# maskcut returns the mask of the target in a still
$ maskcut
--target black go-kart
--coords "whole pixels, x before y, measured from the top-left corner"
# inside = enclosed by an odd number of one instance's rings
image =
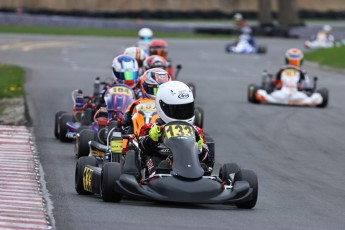
[[[175,121],[165,125],[163,131],[163,137],[162,152],[166,153],[172,164],[166,164],[167,160],[162,161],[158,167],[155,174],[147,177],[139,148],[134,148],[128,151],[122,163],[114,162],[105,163],[100,168],[96,159],[92,157],[80,157],[76,165],[75,178],[75,188],[78,194],[100,194],[101,198],[105,201],[119,202],[124,196],[139,199],[155,201],[186,203],[235,205],[239,208],[250,209],[256,205],[258,193],[258,182],[256,174],[252,170],[241,169],[236,163],[228,163],[223,165],[220,170],[218,175],[212,175],[212,167],[203,167],[198,158],[199,150],[195,141],[195,130],[193,126],[185,122]]]

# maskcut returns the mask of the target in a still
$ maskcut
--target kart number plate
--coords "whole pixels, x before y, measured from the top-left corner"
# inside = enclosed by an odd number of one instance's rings
[[[136,110],[139,111],[148,112],[152,112],[156,111],[155,102],[153,101],[149,101],[151,102],[146,101],[145,103],[145,101],[141,103],[136,106]]]
[[[126,95],[132,97],[134,97],[134,95],[133,91],[132,91],[129,89],[125,87],[121,86],[117,86],[110,88],[108,91],[109,94],[121,94]]]
[[[118,139],[120,140],[112,140],[110,143],[111,152],[116,153],[122,153],[122,139]]]
[[[283,76],[289,77],[293,77],[298,76],[298,71],[294,69],[285,69],[282,73]]]
[[[92,181],[93,169],[86,167],[84,168],[83,181],[84,190],[90,192],[92,192],[91,185]]]
[[[164,128],[165,133],[167,138],[176,137],[195,137],[194,128],[193,130],[192,126],[184,125],[166,125]]]

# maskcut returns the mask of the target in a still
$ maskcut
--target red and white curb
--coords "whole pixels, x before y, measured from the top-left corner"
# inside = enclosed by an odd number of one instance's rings
[[[0,125],[0,160],[1,164],[0,169],[0,229],[52,229],[50,221],[47,212],[47,205],[42,193],[42,188],[40,180],[40,165],[31,134],[25,126],[4,126]]]

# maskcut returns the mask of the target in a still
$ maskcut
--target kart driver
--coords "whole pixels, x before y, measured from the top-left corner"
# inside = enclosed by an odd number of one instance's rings
[[[159,68],[154,68],[152,69],[146,70],[142,77],[143,81],[142,85],[143,97],[138,99],[128,106],[128,107],[124,116],[124,118],[123,125],[127,127],[131,127],[133,126],[132,121],[132,117],[134,109],[135,111],[136,106],[143,102],[147,100],[151,101],[155,101],[155,99],[158,89],[158,87],[162,84],[171,80],[171,76],[168,73],[168,72],[163,69]]]
[[[111,85],[106,85],[103,89],[102,95],[99,99],[98,105],[97,107],[99,108],[105,105],[105,103],[104,96],[107,90],[117,84],[123,84],[128,86],[133,89],[133,90],[135,94],[136,98],[140,98],[143,96],[142,93],[142,87],[140,83],[138,71],[138,65],[137,61],[133,58],[129,56],[123,55],[119,55],[113,59],[112,65],[113,77],[114,81]]]
[[[253,36],[251,27],[247,26],[243,26],[241,30],[242,34],[242,35],[246,35],[248,42],[248,43],[254,47],[256,47],[256,41],[254,36]]]
[[[316,41],[321,42],[334,42],[334,37],[331,33],[332,27],[329,25],[324,25],[322,30],[317,33],[316,37]]]
[[[185,83],[178,81],[169,81],[160,86],[156,96],[155,102],[159,118],[156,123],[145,124],[141,129],[139,145],[144,155],[148,157],[146,161],[146,168],[148,172],[148,175],[153,175],[158,167],[171,168],[173,159],[169,157],[167,158],[161,155],[158,148],[158,143],[162,143],[162,130],[165,124],[174,121],[184,121],[193,124],[194,120],[194,99],[193,94],[189,87]],[[199,159],[201,162],[204,169],[212,165],[212,161],[209,157],[208,150],[202,129],[198,127],[194,126],[197,145],[199,149]]]
[[[133,58],[137,61],[139,70],[138,74],[139,74],[140,77],[144,72],[144,70],[143,63],[146,58],[147,58],[147,54],[145,53],[144,49],[137,47],[129,47],[127,48],[126,48],[123,54],[127,56],[129,56]]]
[[[234,18],[233,16],[234,20],[233,23],[235,27],[240,28],[246,25],[246,22],[243,17],[241,13],[238,13],[234,14]]]
[[[308,90],[312,89],[310,80],[307,74],[304,70],[301,69],[302,63],[303,65],[304,56],[301,50],[300,50],[296,48],[292,48],[292,49],[287,50],[285,54],[285,62],[286,66],[282,67],[278,72],[274,81],[274,84],[276,89],[280,89],[282,86],[281,77],[281,73],[286,69],[291,67],[295,69],[299,72],[300,76],[299,82],[298,86],[299,90]]]
[[[166,59],[168,64],[166,68],[167,72],[174,78],[174,70],[172,65],[172,61],[167,57],[168,51],[168,46],[167,42],[161,39],[156,39],[151,42],[149,46],[149,55],[157,55],[161,56]]]
[[[147,55],[149,54],[148,50],[150,42],[152,41],[153,33],[153,31],[149,28],[141,28],[138,33],[138,35],[140,40],[137,42],[136,46],[144,50]]]

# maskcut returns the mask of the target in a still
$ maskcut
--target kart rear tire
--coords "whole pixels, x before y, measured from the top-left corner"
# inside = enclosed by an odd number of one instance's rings
[[[248,201],[238,203],[234,204],[239,208],[244,209],[251,209],[255,206],[257,202],[258,192],[258,181],[256,173],[251,170],[243,169],[242,169],[238,175],[235,177],[237,177],[236,180],[238,180],[247,181],[253,190],[251,199]]]
[[[203,123],[204,113],[203,109],[199,107],[195,107],[194,112],[194,117],[195,115],[194,121],[194,125],[195,125],[200,128],[203,129]]]
[[[205,133],[205,137],[206,141],[209,151],[209,159],[214,162],[215,158],[215,143],[213,138],[207,133]]]
[[[328,105],[329,93],[328,89],[324,88],[322,88],[316,91],[319,93],[320,93],[323,99],[322,103],[318,105],[317,106],[317,107],[324,108]]]
[[[261,44],[258,48],[258,53],[261,54],[265,54],[267,51],[267,47],[262,45]]]
[[[195,99],[196,96],[196,88],[194,84],[192,83],[187,83],[188,86],[191,90]]]
[[[59,134],[59,138],[61,142],[70,142],[73,140],[71,139],[66,137],[66,135],[68,131],[67,122],[72,121],[73,121],[73,115],[68,113],[62,114],[59,120],[60,131]]]
[[[257,100],[256,100],[255,96],[258,89],[260,89],[260,87],[254,84],[251,84],[248,86],[247,95],[248,102],[254,103],[256,104],[260,102]]]
[[[110,162],[108,163],[107,163],[103,166],[101,175],[100,194],[102,198],[103,201],[108,202],[119,202],[122,198],[122,194],[116,191],[116,182],[119,178],[121,174],[121,164],[116,162]]]
[[[76,155],[78,158],[86,156],[88,156],[90,152],[89,141],[97,139],[94,131],[90,129],[84,129],[79,133],[79,137],[77,137],[75,145],[76,151]]]
[[[85,166],[89,165],[95,167],[97,167],[98,166],[97,161],[94,157],[83,157],[79,158],[76,164],[75,177],[75,189],[78,194],[83,195],[91,195],[95,193],[89,192],[84,190],[83,177]]]
[[[56,139],[59,139],[59,131],[58,127],[59,123],[59,120],[61,116],[62,115],[67,112],[64,111],[60,111],[55,114],[54,130],[54,135]]]
[[[219,172],[219,178],[223,179],[221,180],[226,182],[230,179],[231,179],[229,174],[235,174],[235,178],[236,178],[238,173],[241,171],[240,167],[235,163],[225,163],[221,168]]]
[[[93,121],[93,110],[91,108],[87,108],[85,111],[83,116],[81,120],[81,124],[82,126],[86,126],[90,125]]]
[[[225,52],[227,53],[231,53],[232,51],[233,44],[227,44],[225,48]]]

